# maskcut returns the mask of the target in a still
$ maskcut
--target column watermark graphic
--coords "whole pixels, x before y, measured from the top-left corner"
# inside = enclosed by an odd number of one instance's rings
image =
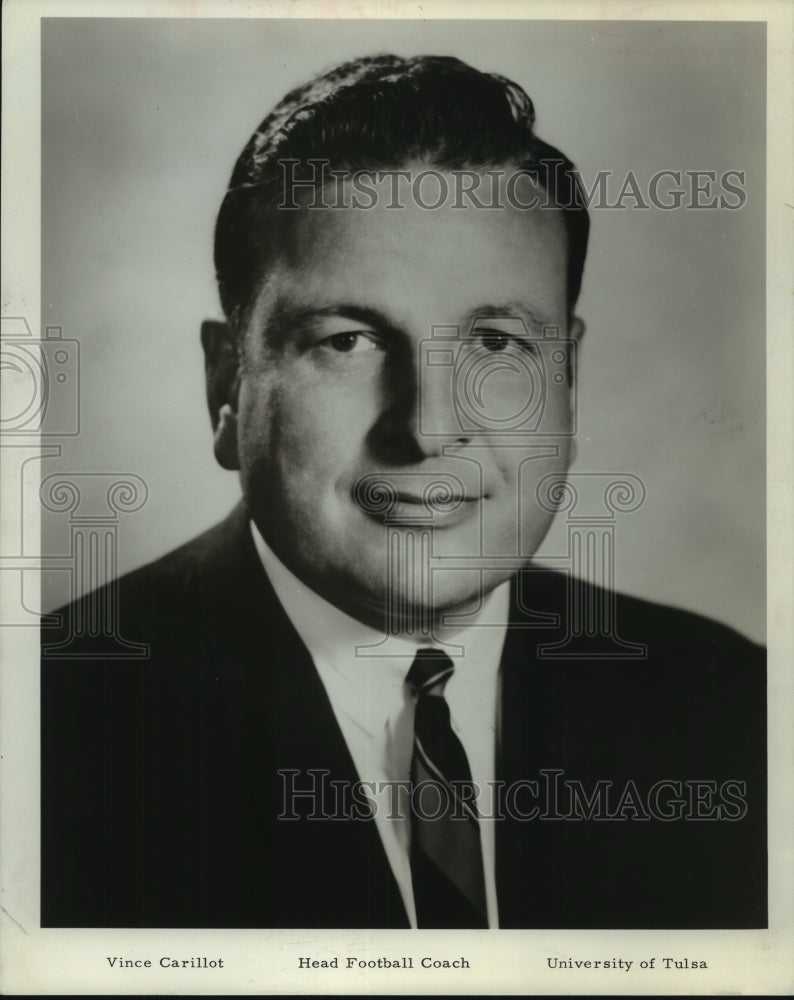
[[[645,486],[639,478],[631,474],[589,473],[568,473],[564,479],[554,475],[545,477],[537,485],[537,496],[540,504],[558,515],[565,513],[568,543],[564,568],[567,574],[567,593],[564,638],[558,642],[539,645],[538,656],[543,659],[646,659],[648,649],[644,643],[627,641],[619,637],[616,604],[617,515],[635,512],[643,503],[646,496]]]
[[[12,612],[2,626],[42,627],[42,651],[44,658],[147,658],[149,648],[120,636],[115,581],[119,567],[120,515],[138,512],[148,500],[148,487],[137,474],[89,472],[45,474],[47,460],[62,458],[69,441],[82,433],[81,346],[77,338],[65,336],[62,326],[47,325],[43,337],[37,337],[25,317],[3,317],[0,344],[0,371],[3,383],[0,441],[6,475],[18,488],[7,490],[4,513],[6,545],[0,559],[6,597],[12,596]],[[69,578],[68,604],[85,594],[93,596],[75,604],[67,638],[47,639],[62,622],[62,614],[39,611],[40,597],[29,595],[26,580],[39,580],[41,572],[64,572]],[[49,551],[25,535],[26,512],[61,514],[69,517],[69,545],[63,553]]]
[[[140,477],[127,474],[82,473],[65,476],[56,473],[46,478],[41,485],[41,501],[48,511],[69,515],[70,537],[69,552],[64,558],[71,576],[73,593],[86,595],[84,599],[75,603],[68,619],[68,635],[61,641],[42,644],[44,659],[138,659],[148,657],[148,645],[125,640],[120,634],[117,578],[120,515],[139,511],[148,499],[148,488]],[[52,565],[57,557],[48,556],[48,564]]]

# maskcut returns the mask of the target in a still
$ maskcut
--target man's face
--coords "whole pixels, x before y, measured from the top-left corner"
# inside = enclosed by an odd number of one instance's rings
[[[381,625],[387,597],[400,599],[407,620],[418,610],[461,610],[476,603],[481,594],[515,573],[515,561],[480,575],[476,556],[509,556],[527,561],[545,536],[553,515],[538,503],[534,490],[541,477],[567,470],[570,449],[571,391],[567,365],[542,342],[544,324],[557,325],[562,338],[571,337],[566,314],[566,240],[561,212],[553,210],[423,208],[407,199],[404,209],[389,209],[390,187],[384,182],[374,208],[293,211],[245,330],[237,413],[237,452],[244,492],[257,527],[283,562],[315,591],[363,620]],[[425,556],[420,540],[432,523],[432,587],[416,585]],[[391,537],[392,572],[387,571],[387,536]]]

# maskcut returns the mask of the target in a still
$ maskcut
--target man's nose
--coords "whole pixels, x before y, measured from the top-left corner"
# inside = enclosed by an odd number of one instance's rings
[[[452,369],[444,366],[434,366],[427,363],[426,359],[420,358],[417,363],[415,400],[412,415],[412,432],[420,448],[427,454],[439,453],[443,445],[452,443],[462,436],[456,413]]]
[[[454,360],[451,350],[448,357],[421,350],[421,346],[410,358],[407,353],[389,371],[388,403],[373,431],[372,443],[380,450],[385,451],[392,462],[412,463],[462,447],[469,442],[471,435],[461,425],[456,397]]]
[[[460,410],[456,396],[458,388],[456,384],[453,347],[440,350],[417,352],[415,363],[415,390],[410,422],[410,429],[415,442],[424,456],[440,455],[446,449],[464,446],[470,439],[470,434],[461,425]]]

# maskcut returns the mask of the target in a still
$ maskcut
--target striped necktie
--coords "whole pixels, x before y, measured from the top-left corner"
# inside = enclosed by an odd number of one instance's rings
[[[411,763],[412,801],[411,824],[411,867],[418,928],[484,928],[488,926],[478,813],[472,797],[472,777],[464,749],[451,727],[449,708],[444,696],[444,687],[454,671],[454,664],[443,652],[430,648],[419,649],[406,680],[416,695],[413,753]]]

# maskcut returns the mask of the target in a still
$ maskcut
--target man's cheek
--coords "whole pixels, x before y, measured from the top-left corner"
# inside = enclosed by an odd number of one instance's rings
[[[575,395],[568,386],[559,386],[551,389],[546,398],[542,419],[538,429],[540,433],[547,433],[565,436],[569,434],[573,428]]]
[[[303,409],[284,399],[277,390],[259,398],[255,403],[244,415],[241,424],[242,444],[250,459],[258,465],[271,465],[278,464],[285,453],[293,452],[311,432],[311,427],[302,425]]]

